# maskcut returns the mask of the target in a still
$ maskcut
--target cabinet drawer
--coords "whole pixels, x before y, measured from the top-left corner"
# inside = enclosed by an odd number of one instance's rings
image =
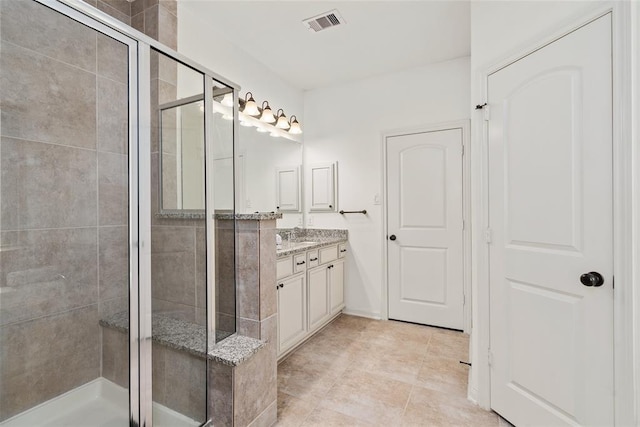
[[[289,276],[293,274],[293,265],[292,256],[289,256],[278,260],[277,259],[276,272],[277,279],[280,279]]]
[[[318,250],[315,250],[307,252],[307,264],[309,268],[315,267],[319,265],[319,257]]]
[[[319,260],[320,264],[323,264],[337,259],[338,257],[338,249],[337,245],[319,249]]]
[[[347,244],[346,243],[342,243],[338,245],[338,256],[339,258],[343,258],[345,257],[347,252],[347,247],[346,249]]]
[[[304,254],[299,254],[294,256],[294,263],[293,268],[294,266],[295,273],[298,273],[306,271],[306,255]]]

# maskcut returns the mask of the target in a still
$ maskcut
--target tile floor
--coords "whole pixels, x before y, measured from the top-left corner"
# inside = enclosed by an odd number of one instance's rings
[[[468,367],[458,362],[468,360],[468,335],[441,329],[393,321],[378,321],[354,316],[342,315],[278,365],[278,426],[363,426],[367,425],[392,426],[507,426],[495,413],[482,410],[466,399]]]

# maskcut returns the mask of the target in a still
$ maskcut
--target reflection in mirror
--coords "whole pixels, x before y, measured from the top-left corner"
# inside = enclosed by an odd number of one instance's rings
[[[204,117],[202,95],[184,99],[161,106],[160,112],[161,128],[161,202],[162,210],[205,210],[204,165]]]
[[[243,213],[281,211],[286,217],[290,213],[297,213],[301,211],[300,200],[300,175],[302,159],[302,144],[280,137],[272,137],[269,133],[257,131],[258,127],[239,127],[238,149],[236,155],[237,211]],[[283,203],[278,203],[278,195],[280,200]]]

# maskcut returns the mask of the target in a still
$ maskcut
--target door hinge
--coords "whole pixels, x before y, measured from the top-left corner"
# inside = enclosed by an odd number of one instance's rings
[[[463,218],[462,223],[462,230],[465,230],[465,222]]]
[[[487,121],[489,121],[491,117],[490,112],[490,106],[486,105],[483,109],[484,120]]]
[[[487,244],[491,244],[492,242],[492,232],[491,228],[487,228],[485,231],[485,240]]]
[[[461,147],[462,156],[464,157],[465,152],[465,148],[463,144]]]
[[[612,288],[615,289],[615,276],[612,276]]]
[[[463,294],[463,306],[466,306],[466,296],[467,295]]]
[[[491,366],[493,365],[493,355],[490,349],[488,349],[488,365]]]

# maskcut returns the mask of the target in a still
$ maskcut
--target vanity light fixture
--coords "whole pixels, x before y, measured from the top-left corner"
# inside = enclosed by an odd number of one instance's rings
[[[301,126],[297,120],[297,117],[293,114],[290,119],[290,126],[289,133],[294,134],[302,134]]]
[[[228,107],[232,107],[233,105],[233,94],[231,93],[226,93],[221,101],[221,104]]]
[[[243,112],[244,114],[252,116],[256,116],[260,114],[260,112],[251,92],[247,92],[245,96],[245,100]]]
[[[262,106],[262,113],[259,119],[263,122],[270,123],[274,123],[276,120],[270,107],[268,101],[263,101]]]
[[[275,126],[278,128],[286,130],[290,128],[290,125],[282,108],[277,111],[277,122]]]

